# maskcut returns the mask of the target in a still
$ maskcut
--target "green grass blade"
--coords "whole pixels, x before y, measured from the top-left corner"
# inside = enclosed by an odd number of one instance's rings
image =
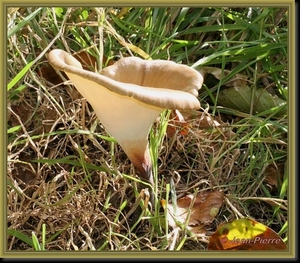
[[[10,37],[25,26],[26,26],[27,23],[31,20],[41,11],[42,11],[43,8],[41,7],[39,8],[32,13],[30,14],[19,23],[11,30],[9,31],[7,36],[8,38]]]
[[[14,78],[8,83],[7,88],[8,91],[23,77],[32,66],[34,61],[32,61],[28,63]]]
[[[40,251],[41,249],[41,247],[37,238],[34,232],[32,232],[32,237],[33,247],[36,251]]]
[[[8,229],[7,231],[7,235],[13,236],[19,239],[20,240],[21,240],[32,247],[34,246],[33,240],[31,238],[19,231],[18,230]]]

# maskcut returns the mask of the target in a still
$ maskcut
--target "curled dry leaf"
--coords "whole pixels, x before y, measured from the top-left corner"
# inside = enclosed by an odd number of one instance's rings
[[[168,137],[170,138],[174,136],[176,132],[177,129],[179,129],[179,133],[182,135],[186,135],[188,133],[189,125],[185,120],[183,116],[180,112],[181,111],[174,109],[176,110],[172,110],[170,116],[170,120],[169,120],[166,132]]]
[[[216,231],[210,238],[208,246],[208,250],[286,250],[287,248],[286,244],[283,241],[277,234],[277,233],[268,227],[254,220],[246,218],[241,218],[243,219],[236,220],[226,223],[220,225]]]
[[[228,139],[234,136],[234,132],[231,131],[227,124],[223,122],[219,118],[211,116],[209,113],[192,110],[187,111],[183,110],[179,111],[180,110],[172,110],[168,124],[167,129],[167,136],[170,138],[174,136],[177,130],[180,135],[187,135],[190,129],[198,136],[203,137],[203,139],[208,138],[220,136],[224,136],[224,139]],[[217,132],[215,134],[211,132],[213,130]]]
[[[173,204],[167,204],[167,215],[168,223],[172,228],[176,228],[181,224],[185,224],[188,220],[187,226],[193,233],[197,235],[207,232],[202,228],[206,225],[210,225],[218,213],[223,203],[224,199],[224,195],[222,192],[216,191],[211,192],[207,191],[205,192],[201,192],[196,196],[190,194],[183,197],[177,200],[177,205]]]
[[[285,164],[283,163],[279,163],[275,165],[273,164],[268,165],[265,170],[264,175],[265,173],[265,181],[271,192],[274,193],[278,190],[278,183],[282,182],[284,175]]]

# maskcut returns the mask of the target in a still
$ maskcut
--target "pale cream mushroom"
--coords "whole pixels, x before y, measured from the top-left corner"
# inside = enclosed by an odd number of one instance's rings
[[[203,78],[199,72],[185,65],[177,64],[171,61],[157,60],[145,60],[135,57],[129,57],[121,59],[111,66],[107,67],[99,73],[95,73],[83,69],[81,63],[65,51],[56,49],[51,51],[48,56],[49,62],[54,68],[65,72],[78,91],[83,95],[92,106],[100,121],[108,132],[116,139],[133,164],[136,168],[141,178],[153,185],[151,160],[148,143],[148,135],[151,127],[157,116],[166,109],[191,110],[200,108],[200,104],[197,98],[199,90],[203,82]]]

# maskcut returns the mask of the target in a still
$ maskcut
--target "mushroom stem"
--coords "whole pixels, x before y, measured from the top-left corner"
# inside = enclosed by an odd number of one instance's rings
[[[150,153],[149,148],[148,140],[137,140],[133,141],[124,141],[120,144],[126,154],[133,164],[137,171],[137,173],[142,180],[143,182],[148,183],[152,186],[154,185],[154,181],[152,171],[152,165]],[[150,201],[153,205],[154,203],[154,195],[152,189],[148,189],[149,191],[150,197]],[[142,185],[139,185],[139,188],[144,188],[142,183]]]
[[[129,141],[127,142],[123,142],[121,146],[128,157],[137,170],[139,174],[143,179],[151,184],[153,184],[152,171],[152,164],[148,144],[149,143],[145,144],[145,141]]]

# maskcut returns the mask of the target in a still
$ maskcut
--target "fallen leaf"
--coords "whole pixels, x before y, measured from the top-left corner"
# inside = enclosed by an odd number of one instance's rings
[[[284,175],[284,168],[285,164],[283,163],[280,163],[276,164],[276,166],[273,164],[268,165],[265,170],[264,175],[265,173],[265,180],[266,184],[270,187],[270,191],[273,193],[277,191],[278,189],[278,183],[281,182],[282,182]]]
[[[277,233],[268,227],[254,220],[246,218],[235,220],[228,223],[221,224],[210,238],[208,246],[208,250],[286,250],[287,248],[286,244],[283,241],[277,234]]]
[[[52,83],[52,84],[57,85],[63,82],[62,78],[58,75],[54,68],[49,65],[50,64],[44,63],[40,65],[37,72],[39,76]]]
[[[208,191],[198,193],[196,197],[193,195],[187,195],[177,200],[177,205],[170,203],[165,206],[167,209],[167,217],[168,223],[172,228],[176,228],[181,224],[187,224],[188,228],[195,234],[198,235],[200,232],[202,235],[205,225],[210,225],[218,213],[223,203],[224,199],[224,193],[217,191],[210,192]]]
[[[219,93],[217,103],[221,106],[241,111],[249,114],[252,108],[253,113],[260,113],[268,111],[266,114],[272,113],[272,108],[279,107],[276,117],[281,117],[287,114],[287,104],[286,100],[282,99],[274,94],[270,93],[270,89],[266,88],[258,88],[253,90],[249,85],[248,76],[241,74],[233,74],[233,72],[229,70],[223,70],[218,68],[210,67],[204,67],[199,70],[205,80],[205,86],[212,87],[216,85],[222,80],[222,81],[231,74],[235,75],[226,82],[222,83],[222,87],[223,87]]]
[[[242,111],[242,112],[249,113],[251,108],[252,101],[251,101],[253,89],[248,86],[234,86],[220,91],[218,99],[218,104],[222,106]],[[253,106],[253,113],[261,113],[271,109],[275,107],[280,107],[280,111],[277,112],[276,116],[279,117],[287,114],[287,102],[279,97],[271,95],[267,90],[262,88],[259,88],[254,91]]]
[[[205,112],[195,111],[173,110],[171,112],[166,132],[168,137],[171,138],[175,135],[176,132],[181,135],[187,135],[191,129],[193,133],[194,133],[200,138],[214,140],[214,138],[219,138],[220,136],[224,139],[229,139],[234,136],[234,132],[232,132],[228,124],[225,123],[221,120],[215,116],[211,116],[209,113]]]
[[[224,199],[224,195],[223,193],[218,191],[213,191],[215,192],[204,192],[204,194],[200,195],[200,199],[196,198],[190,220],[194,222],[200,222],[206,225],[211,224],[214,219],[218,213],[221,206],[222,206]]]
[[[185,120],[183,116],[180,112],[179,110],[172,110],[170,116],[167,128],[166,133],[169,138],[173,137],[178,129],[179,129],[179,133],[182,135],[186,135],[187,134],[189,129],[189,125]]]

